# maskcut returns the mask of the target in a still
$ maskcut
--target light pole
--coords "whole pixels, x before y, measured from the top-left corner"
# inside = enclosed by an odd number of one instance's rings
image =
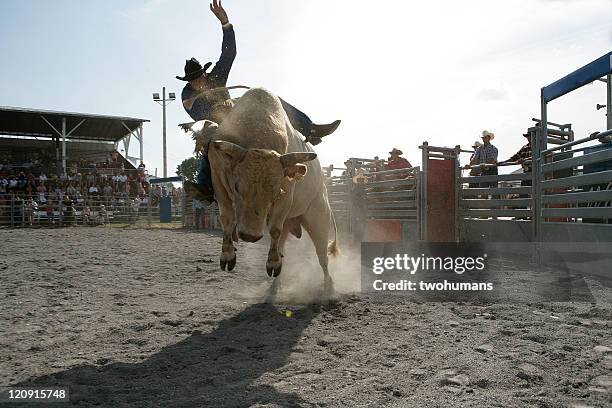
[[[175,100],[175,93],[169,93],[166,99],[166,88],[162,86],[162,97],[161,99],[159,93],[153,93],[153,100],[161,105],[163,109],[163,177],[166,178],[167,176],[167,159],[166,136],[166,106],[170,103]]]

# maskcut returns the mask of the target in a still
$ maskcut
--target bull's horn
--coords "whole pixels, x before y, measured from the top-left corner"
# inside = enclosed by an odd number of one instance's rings
[[[280,156],[280,160],[283,167],[284,168],[294,165],[298,163],[304,163],[313,160],[317,157],[317,154],[312,152],[294,152],[292,153],[287,153]]]
[[[230,142],[224,141],[214,141],[213,143],[214,147],[220,151],[229,155],[234,158],[238,158],[246,153],[246,149],[236,144]]]

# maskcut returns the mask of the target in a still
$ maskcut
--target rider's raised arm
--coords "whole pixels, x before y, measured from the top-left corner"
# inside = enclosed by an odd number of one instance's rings
[[[236,50],[235,33],[226,13],[222,6],[220,1],[214,0],[210,7],[211,10],[219,20],[222,25],[223,35],[222,50],[220,58],[211,71],[210,75],[217,78],[225,84],[229,75],[233,62],[236,56]]]

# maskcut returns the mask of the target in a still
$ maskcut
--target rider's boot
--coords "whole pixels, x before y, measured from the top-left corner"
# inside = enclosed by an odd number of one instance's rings
[[[322,137],[326,136],[334,132],[339,126],[341,122],[339,119],[333,122],[328,124],[313,124],[310,132],[306,137],[307,141],[314,145],[318,144],[322,141]]]

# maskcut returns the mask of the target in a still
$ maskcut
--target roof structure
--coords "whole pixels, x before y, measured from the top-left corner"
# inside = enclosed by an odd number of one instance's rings
[[[111,141],[116,142],[135,132],[144,122],[150,122],[146,119],[70,112],[65,112],[13,107],[0,106],[0,135],[31,136],[49,138],[65,136],[66,139],[74,139],[98,141]]]

